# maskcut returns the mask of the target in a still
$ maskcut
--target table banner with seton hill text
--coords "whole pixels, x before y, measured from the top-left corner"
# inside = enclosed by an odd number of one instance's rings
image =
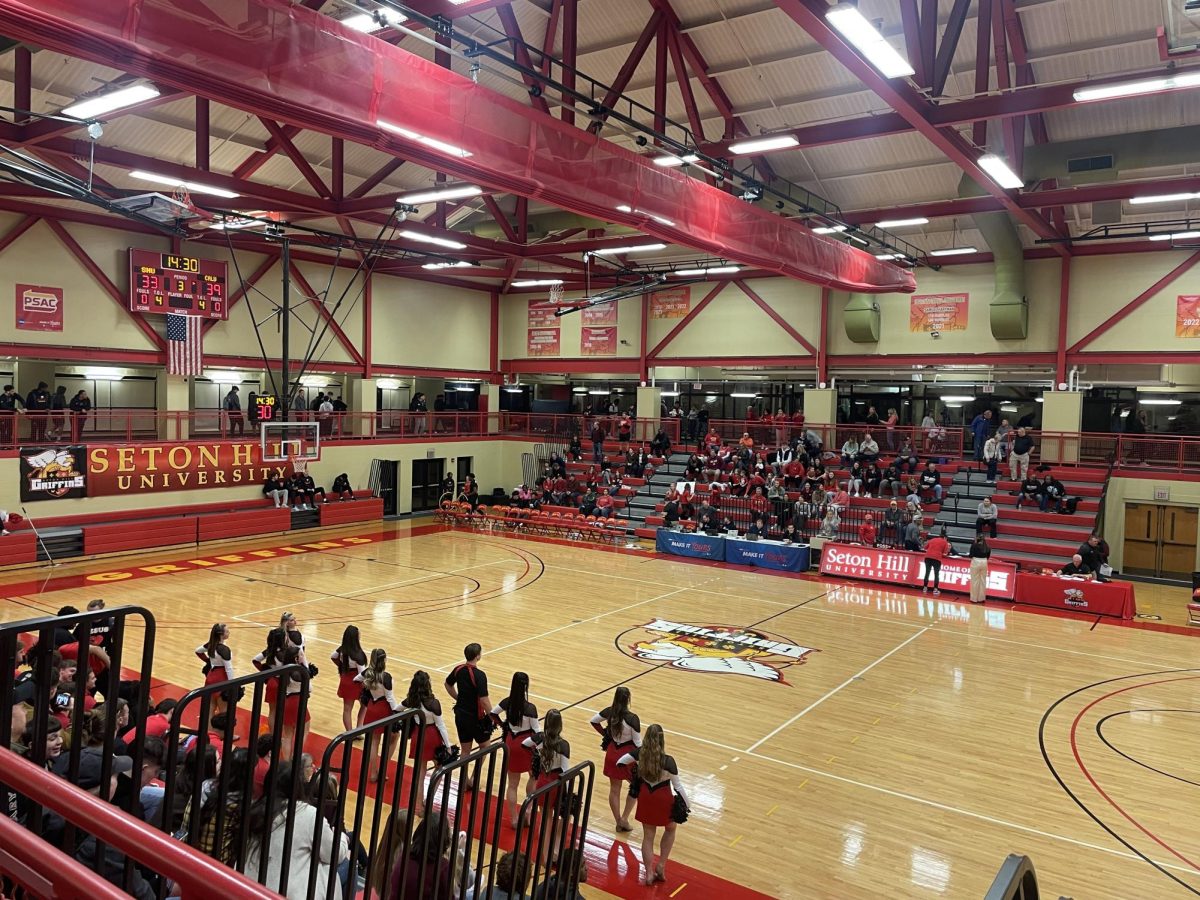
[[[128,496],[161,492],[243,486],[257,488],[270,474],[286,470],[286,466],[262,460],[261,447],[256,443],[197,443],[141,444],[134,446],[102,445],[61,448],[21,448],[21,501],[56,499],[89,496]]]
[[[950,332],[966,330],[968,321],[969,294],[965,293],[936,295],[915,295],[910,298],[910,316],[909,329],[911,333]]]
[[[822,548],[820,570],[822,574],[916,587],[921,585],[924,574],[924,553],[903,550],[840,544],[828,542]],[[988,568],[987,596],[1013,601],[1016,588],[1017,564],[991,559]],[[945,592],[970,593],[970,559],[962,557],[951,557],[941,560],[940,587]]]

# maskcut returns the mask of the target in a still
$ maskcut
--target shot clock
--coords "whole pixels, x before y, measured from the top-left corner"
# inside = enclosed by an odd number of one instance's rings
[[[130,248],[130,309],[136,312],[153,313],[175,313],[222,320],[227,318],[227,263],[183,255],[167,254]]]
[[[272,394],[256,394],[257,417],[259,421],[266,422],[270,422],[275,420],[277,415],[277,398]]]

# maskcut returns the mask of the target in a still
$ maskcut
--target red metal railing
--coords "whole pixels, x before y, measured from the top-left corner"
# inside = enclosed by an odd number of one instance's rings
[[[278,900],[279,895],[211,858],[136,819],[112,805],[33,764],[5,748],[0,748],[0,768],[7,782],[36,803],[55,812],[82,831],[95,836],[106,844],[174,882],[181,898],[256,898],[260,900]],[[78,876],[82,880],[69,883],[64,893],[36,894],[40,896],[92,898],[126,897],[95,873],[79,865],[81,872],[63,863],[63,854],[56,854],[35,834],[10,842],[8,828],[0,834],[3,838],[0,869],[15,875],[23,870],[5,870],[9,855],[24,868],[23,874],[57,885],[65,878]]]

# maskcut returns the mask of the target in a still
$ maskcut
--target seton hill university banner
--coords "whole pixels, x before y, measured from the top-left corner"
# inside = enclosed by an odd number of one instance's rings
[[[72,492],[69,496],[116,496],[211,488],[260,485],[268,475],[287,467],[271,462],[263,462],[260,445],[250,442],[197,442],[193,443],[163,444],[153,443],[134,446],[98,445],[73,449],[87,460],[83,489]],[[57,499],[56,493],[47,492],[31,496],[26,492],[27,499]]]

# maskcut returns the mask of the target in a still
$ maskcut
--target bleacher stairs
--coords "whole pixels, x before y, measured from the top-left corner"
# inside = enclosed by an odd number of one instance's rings
[[[1052,473],[1063,483],[1069,497],[1081,497],[1076,513],[1070,515],[1040,511],[1030,503],[1017,510],[1015,503],[1019,483],[1002,477],[994,484],[987,484],[984,472],[962,463],[956,471],[934,523],[935,527],[945,526],[951,542],[959,552],[965,553],[973,539],[977,505],[984,497],[990,496],[999,508],[998,537],[988,541],[995,555],[1020,563],[1024,567],[1062,567],[1094,529],[1108,474],[1104,469],[1074,468],[1055,468]]]
[[[669,489],[679,481],[684,479],[690,454],[686,452],[674,452],[637,490],[628,500],[626,506],[617,513],[618,517],[627,521],[628,534],[632,535],[640,528],[644,528],[647,516],[654,515],[659,504],[661,504]]]

